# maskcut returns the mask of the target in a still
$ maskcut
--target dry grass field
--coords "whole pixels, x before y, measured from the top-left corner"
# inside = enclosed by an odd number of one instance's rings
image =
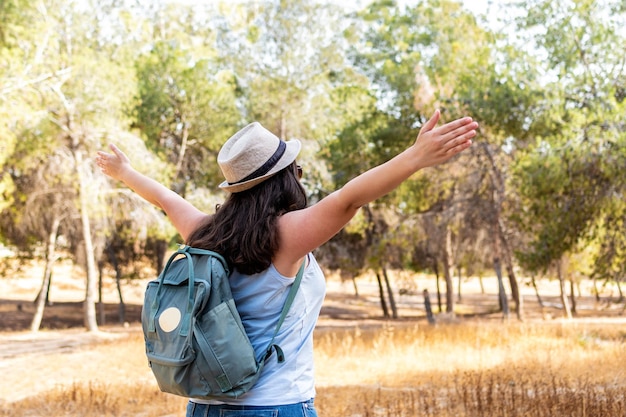
[[[320,416],[356,417],[379,416],[573,416],[620,417],[626,416],[626,329],[622,326],[599,324],[520,324],[473,323],[431,327],[411,324],[396,326],[389,324],[376,328],[324,329],[317,333],[316,354],[318,385],[317,407]],[[5,377],[0,385],[5,399],[1,416],[184,416],[185,399],[158,392],[146,365],[140,332],[132,330],[114,337],[108,336],[67,353],[59,352],[8,359],[9,367],[2,366]],[[20,400],[10,401],[10,390],[23,393]]]
[[[526,295],[528,319],[521,323],[513,318],[503,322],[490,287],[484,295],[474,283],[468,282],[459,309],[467,318],[453,320],[441,318],[437,325],[427,325],[417,297],[399,296],[401,320],[382,320],[373,283],[365,279],[360,284],[360,297],[353,296],[351,286],[330,278],[328,298],[315,336],[317,384],[316,406],[321,417],[432,416],[510,416],[539,417],[567,416],[626,417],[626,321],[620,305],[591,309],[592,302],[581,297],[581,317],[568,321],[559,319],[559,309],[538,308],[531,292]],[[50,307],[43,322],[47,329],[35,334],[19,330],[19,317],[32,315],[30,302],[37,287],[27,288],[23,281],[0,279],[0,312],[5,328],[0,335],[0,416],[146,416],[165,417],[184,416],[185,399],[161,393],[157,389],[143,353],[143,340],[136,319],[136,304],[129,306],[128,325],[103,325],[100,333],[92,334],[72,326],[79,320],[81,308],[74,297],[80,300],[82,290],[75,280],[57,281],[67,294],[63,297],[57,291],[55,306]],[[136,301],[141,292],[140,288],[127,288],[127,302]],[[112,302],[107,307],[107,317],[114,319],[116,310]],[[433,282],[419,281],[414,289],[421,290]],[[480,310],[480,314],[469,315],[472,306]],[[546,301],[550,301],[549,288],[545,288]]]

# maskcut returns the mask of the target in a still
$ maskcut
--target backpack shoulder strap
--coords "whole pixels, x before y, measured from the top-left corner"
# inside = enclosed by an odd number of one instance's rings
[[[221,264],[227,277],[230,273],[228,265],[224,258],[218,253],[204,249],[194,248],[187,245],[181,244],[176,252],[171,255],[166,265],[158,278],[159,283],[158,288],[150,308],[151,313],[148,328],[150,338],[156,337],[156,324],[155,326],[156,317],[159,307],[160,297],[164,281],[168,270],[175,259],[182,255],[186,257],[187,261],[189,285],[187,308],[181,325],[180,332],[180,336],[188,336],[190,331],[192,320],[192,311],[195,294],[195,273],[194,264],[191,255],[208,255],[218,260]]]
[[[188,253],[198,255],[208,255],[212,257],[217,259],[222,265],[225,271],[227,276],[230,275],[230,270],[229,266],[224,257],[220,254],[216,252],[209,250],[203,249],[182,245],[181,249],[178,251],[182,250]]]
[[[282,310],[275,330],[271,340],[267,348],[263,359],[267,360],[271,355],[273,349],[277,352],[277,358],[279,363],[284,362],[285,358],[283,351],[278,345],[274,344],[274,341],[285,319],[294,300],[302,279],[307,259],[306,256],[294,280]],[[229,275],[229,269],[227,263],[223,257],[218,253],[208,250],[190,247],[182,244],[178,252],[179,253],[184,252],[184,253],[200,255],[209,255],[218,259],[223,265],[227,275]]]
[[[275,350],[277,354],[277,359],[279,363],[284,362],[285,358],[283,351],[278,345],[274,344],[274,341],[283,323],[294,300],[302,279],[307,259],[306,256],[294,280],[282,310],[275,330],[271,340],[266,350],[264,360],[267,360],[271,356],[272,350]]]
[[[167,272],[174,260],[180,255],[184,255],[187,259],[189,275],[188,294],[187,306],[185,314],[182,320],[182,324],[179,333],[182,336],[188,336],[189,334],[192,311],[195,293],[195,277],[192,259],[187,250],[188,247],[181,245],[177,251],[171,255],[164,268],[158,278],[158,288],[150,306],[150,316],[148,324],[148,338],[152,339],[156,337],[156,327],[155,323],[158,310],[159,310],[160,298]]]

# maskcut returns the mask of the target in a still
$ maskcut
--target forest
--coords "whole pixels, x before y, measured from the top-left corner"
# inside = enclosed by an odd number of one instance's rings
[[[361,172],[392,157],[414,141],[421,125],[439,108],[446,121],[468,114],[481,124],[471,149],[447,164],[420,172],[390,195],[363,208],[349,226],[315,253],[324,267],[350,280],[369,270],[379,278],[382,299],[389,296],[389,270],[426,272],[441,280],[442,309],[455,312],[455,276],[498,276],[503,300],[511,299],[511,311],[520,320],[525,316],[520,287],[545,278],[559,281],[564,316],[576,315],[575,293],[581,279],[592,280],[595,286],[617,285],[621,304],[626,267],[626,5],[623,0],[523,0],[494,2],[485,14],[476,14],[463,3],[451,0],[373,1],[362,7],[303,0],[210,1],[197,4],[141,0],[1,0],[0,13],[0,242],[19,257],[40,259],[46,263],[32,329],[39,328],[55,262],[67,256],[85,272],[85,328],[97,330],[98,281],[110,270],[120,286],[125,279],[144,278],[145,264],[157,272],[180,238],[163,214],[99,172],[94,162],[96,152],[114,142],[129,155],[136,168],[165,184],[209,213],[226,197],[217,187],[222,180],[215,157],[225,139],[251,121],[259,121],[281,138],[302,140],[303,183],[313,203]],[[11,270],[3,264],[0,279]]]

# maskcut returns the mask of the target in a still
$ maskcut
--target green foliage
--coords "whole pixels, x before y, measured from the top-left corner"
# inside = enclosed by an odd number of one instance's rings
[[[299,0],[257,2],[229,7],[224,17],[227,23],[227,33],[220,36],[226,41],[221,47],[221,55],[235,74],[243,95],[244,119],[259,121],[282,138],[304,138],[322,141],[331,137],[346,124],[344,116],[357,109],[364,84],[363,78],[349,67],[345,60],[345,48],[341,30],[349,25],[340,9],[329,4]],[[353,98],[345,92],[357,92],[357,97]]]
[[[584,238],[611,189],[610,177],[602,171],[600,162],[603,155],[594,154],[586,147],[582,146],[578,148],[565,147],[553,149],[547,147],[543,150],[526,156],[518,164],[513,174],[518,182],[516,188],[523,202],[524,211],[514,216],[522,230],[532,237],[527,252],[517,254],[523,265],[533,271],[544,270],[550,266],[552,262],[574,248],[579,239]]]
[[[322,154],[326,159],[330,169],[334,174],[334,179],[337,186],[341,186],[355,176],[375,165],[382,163],[394,155],[394,150],[397,146],[398,138],[402,136],[397,135],[393,128],[389,126],[389,117],[381,112],[374,112],[361,120],[343,129],[334,140],[328,142],[326,148]]]
[[[443,121],[469,114],[482,125],[474,147],[452,163],[420,173],[359,217],[329,245],[326,265],[356,272],[367,265],[386,261],[415,268],[432,267],[431,257],[441,256],[443,231],[449,230],[456,262],[479,270],[490,260],[494,218],[500,212],[521,264],[529,269],[544,269],[562,256],[576,257],[585,247],[584,260],[574,267],[607,279],[617,279],[624,274],[624,198],[626,187],[625,75],[624,71],[626,11],[622,0],[521,1],[503,17],[506,30],[494,32],[456,0],[422,0],[401,6],[396,1],[376,1],[349,15],[337,5],[301,0],[229,2],[191,5],[155,2],[45,0],[40,2],[6,0],[0,2],[0,206],[4,239],[12,235],[28,246],[41,239],[53,213],[68,213],[61,232],[78,241],[76,152],[86,160],[94,234],[122,246],[148,248],[153,240],[170,241],[174,233],[161,214],[98,175],[88,158],[108,142],[119,143],[138,167],[210,211],[222,196],[213,191],[222,178],[214,159],[222,142],[244,124],[257,119],[284,139],[299,138],[305,144],[300,159],[306,170],[305,182],[313,201],[408,147],[435,107],[443,110]]]
[[[178,183],[184,194],[186,180],[192,178],[199,183],[217,185],[219,176],[216,166],[213,162],[224,138],[230,135],[239,121],[239,116],[236,106],[236,83],[232,74],[217,69],[215,64],[196,56],[177,45],[166,41],[155,43],[149,53],[139,56],[136,65],[138,84],[138,102],[135,108],[136,116],[135,126],[142,132],[149,148],[178,168],[173,180],[174,184]]]
[[[612,200],[611,205],[606,211],[606,215],[602,217],[601,222],[596,229],[595,241],[600,244],[593,263],[594,267],[592,273],[596,277],[623,282],[626,277],[626,232],[626,205],[623,198]]]
[[[519,21],[521,29],[532,29],[535,35],[531,40],[547,59],[536,64],[544,69],[544,97],[533,102],[534,116],[529,128],[536,137],[536,143],[528,148],[524,157],[519,159],[513,171],[514,179],[522,200],[520,212],[513,217],[527,235],[529,246],[518,254],[520,261],[532,270],[545,269],[554,261],[580,246],[582,242],[603,236],[599,246],[607,249],[615,240],[602,232],[607,224],[604,218],[614,220],[620,218],[619,204],[614,203],[623,199],[624,191],[623,170],[626,165],[623,126],[624,103],[619,94],[625,75],[622,63],[626,55],[624,48],[615,48],[615,45],[624,44],[624,36],[619,30],[626,17],[623,12],[612,14],[608,10],[619,11],[618,2],[577,0],[569,2],[528,1],[523,5],[531,12]],[[612,259],[617,252],[603,249],[604,255]],[[612,262],[600,262],[604,268]]]
[[[480,121],[497,121],[501,126],[494,125],[494,131],[512,130],[502,120],[515,121],[520,120],[506,113],[516,89],[496,72],[494,40],[491,34],[479,26],[474,16],[462,8],[460,3],[452,1],[420,1],[409,7],[400,7],[394,2],[373,2],[360,15],[364,23],[362,34],[363,42],[356,43],[351,52],[355,65],[370,78],[377,99],[375,117],[368,115],[351,130],[344,130],[330,151],[337,163],[333,168],[341,166],[352,176],[368,167],[381,163],[404,149],[414,141],[418,128],[425,122],[434,107],[442,109],[444,122],[456,117],[469,114]],[[422,256],[442,258],[441,252],[446,249],[441,235],[448,228],[453,231],[453,239],[459,252],[461,242],[476,240],[470,237],[469,228],[461,234],[461,220],[455,220],[459,211],[478,210],[478,205],[466,204],[481,175],[469,174],[470,169],[481,169],[481,165],[470,165],[466,159],[461,163],[454,163],[422,172],[403,184],[383,202],[401,214],[403,233],[408,239],[391,239],[391,247],[401,247],[406,254],[418,253]],[[429,261],[409,256],[409,264],[416,267],[431,266]],[[349,152],[355,148],[361,149],[357,155]],[[395,224],[390,227],[396,231],[400,225]],[[505,135],[500,133],[496,139],[502,140]],[[475,234],[480,230],[476,227],[471,233]],[[421,222],[414,221],[417,214]],[[507,118],[499,119],[504,112]],[[346,175],[339,184],[350,177]],[[480,226],[476,221],[472,226]]]
[[[13,202],[12,196],[14,185],[11,177],[7,170],[3,169],[6,165],[14,151],[17,143],[17,139],[15,135],[7,125],[7,121],[10,120],[9,115],[3,111],[5,109],[0,108],[0,118],[3,122],[0,123],[0,212],[10,206]]]

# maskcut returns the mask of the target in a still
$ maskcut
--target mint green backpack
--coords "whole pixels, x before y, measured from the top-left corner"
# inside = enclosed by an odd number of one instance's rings
[[[284,361],[284,354],[274,340],[294,299],[303,274],[304,262],[292,286],[271,340],[260,357],[256,357],[235,305],[229,285],[229,268],[223,257],[215,252],[182,245],[171,257],[159,277],[147,285],[142,313],[142,325],[147,356],[153,373],[161,391],[186,397],[221,400],[239,397],[250,390],[259,377],[265,362],[275,350],[279,362]]]

